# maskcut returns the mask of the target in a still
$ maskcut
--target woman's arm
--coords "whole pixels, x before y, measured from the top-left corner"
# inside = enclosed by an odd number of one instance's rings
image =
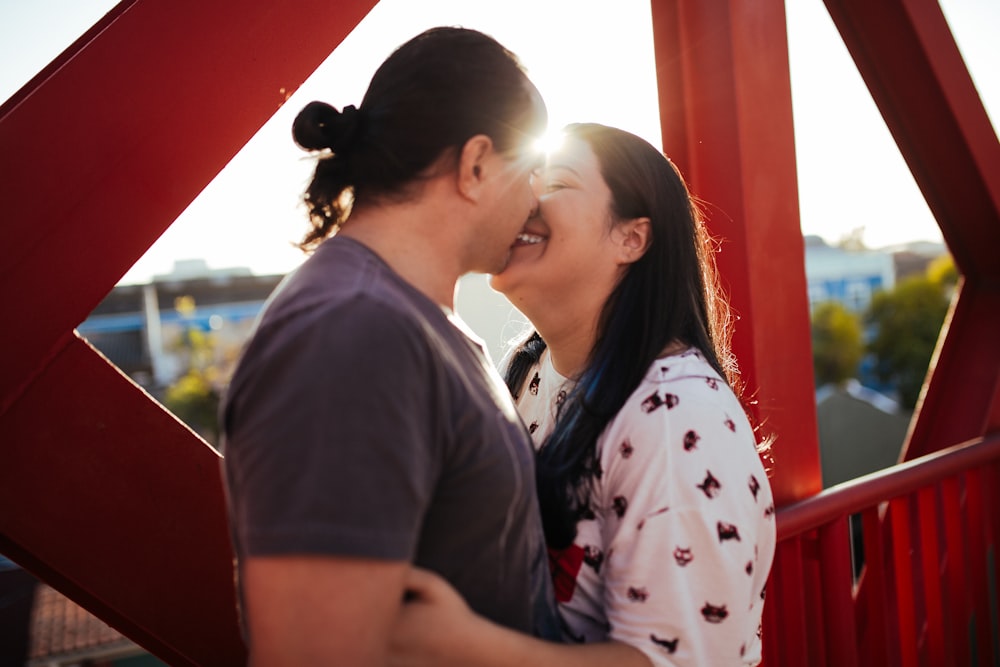
[[[389,666],[394,667],[522,667],[539,664],[551,667],[605,667],[612,664],[618,667],[650,667],[650,662],[639,650],[618,642],[583,644],[560,644],[542,640],[498,625],[473,613],[460,596],[445,580],[431,572],[414,568],[407,581],[408,601],[404,603],[392,632]]]

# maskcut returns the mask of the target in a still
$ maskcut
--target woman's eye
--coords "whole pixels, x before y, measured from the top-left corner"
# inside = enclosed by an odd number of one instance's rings
[[[564,183],[559,181],[549,181],[545,183],[545,192],[551,192],[556,191],[562,189],[566,187]]]

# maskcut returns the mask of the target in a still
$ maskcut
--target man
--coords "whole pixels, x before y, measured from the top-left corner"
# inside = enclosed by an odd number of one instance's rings
[[[273,295],[235,373],[222,407],[226,485],[248,647],[252,665],[382,665],[391,628],[404,596],[404,578],[411,563],[434,570],[449,580],[477,612],[508,627],[550,636],[556,631],[535,496],[531,445],[504,386],[482,349],[452,312],[457,279],[468,271],[498,272],[537,202],[529,181],[536,162],[531,143],[545,127],[545,105],[514,57],[490,37],[471,30],[441,27],[422,34],[398,48],[377,71],[358,110],[311,102],[298,116],[293,131],[297,143],[320,156],[305,199],[313,226],[302,245],[316,251]]]

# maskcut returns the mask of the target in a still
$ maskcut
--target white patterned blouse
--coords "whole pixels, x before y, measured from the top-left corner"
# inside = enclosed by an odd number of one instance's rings
[[[692,349],[657,360],[598,441],[600,468],[587,516],[579,523],[575,544],[561,552],[550,551],[550,560],[566,641],[589,642],[612,639],[636,646],[657,666],[700,665],[756,665],[761,659],[760,627],[766,581],[775,552],[774,508],[770,486],[756,447],[756,438],[737,397],[697,350]],[[572,383],[554,370],[547,350],[529,374],[516,402],[538,448],[552,430],[559,406]]]

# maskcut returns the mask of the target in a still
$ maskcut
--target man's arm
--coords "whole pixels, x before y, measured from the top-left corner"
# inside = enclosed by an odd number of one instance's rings
[[[242,572],[251,667],[267,667],[312,665],[381,666],[386,661],[389,632],[399,612],[408,564],[400,561],[318,556],[248,557]]]
[[[392,667],[521,667],[527,665],[543,665],[547,667],[651,667],[653,663],[639,649],[624,643],[612,641],[577,644],[563,644],[543,640],[497,624],[472,612],[458,593],[441,577],[430,571],[414,568],[409,571],[406,586],[412,597],[406,604],[401,605],[391,637],[392,652],[388,664]]]

